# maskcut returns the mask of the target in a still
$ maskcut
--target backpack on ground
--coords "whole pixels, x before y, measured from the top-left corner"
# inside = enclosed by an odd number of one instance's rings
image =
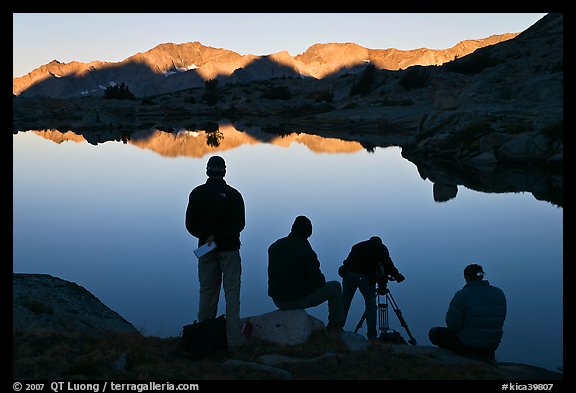
[[[228,349],[227,341],[226,324],[225,314],[216,318],[202,322],[194,321],[194,323],[186,325],[182,328],[180,350],[188,357],[195,360],[200,359],[213,353],[219,351]]]

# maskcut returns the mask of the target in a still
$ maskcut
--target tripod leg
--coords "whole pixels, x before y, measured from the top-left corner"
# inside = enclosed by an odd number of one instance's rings
[[[387,294],[387,298],[392,306],[396,315],[397,315],[399,321],[402,326],[406,331],[409,337],[409,341],[408,342],[412,345],[416,345],[416,341],[414,337],[413,337],[403,316],[401,311],[397,305],[390,292],[388,290]]]

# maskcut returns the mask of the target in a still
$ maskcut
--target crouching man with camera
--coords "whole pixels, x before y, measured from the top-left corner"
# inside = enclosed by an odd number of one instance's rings
[[[347,317],[351,303],[357,289],[358,289],[364,298],[367,329],[367,336],[369,340],[375,340],[377,336],[376,322],[377,318],[377,308],[376,301],[377,289],[376,285],[378,284],[378,290],[385,291],[387,287],[387,283],[389,279],[399,282],[404,281],[405,277],[398,270],[390,257],[388,249],[383,243],[380,237],[374,236],[368,240],[357,243],[352,248],[348,256],[344,261],[342,266],[338,269],[338,273],[342,279],[342,288],[345,316]]]

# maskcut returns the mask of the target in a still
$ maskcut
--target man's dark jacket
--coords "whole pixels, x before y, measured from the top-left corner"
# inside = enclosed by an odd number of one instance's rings
[[[390,276],[397,278],[399,273],[393,262],[385,245],[379,241],[372,239],[357,243],[353,246],[348,256],[343,262],[343,266],[347,269],[354,272],[362,274],[367,274],[370,278],[370,282],[375,284],[379,278],[380,266],[384,267],[385,277]]]
[[[461,290],[457,291],[451,301],[445,318],[447,327],[455,332],[461,342],[468,346],[486,348],[498,348],[503,334],[503,326],[506,316],[507,309],[505,296],[502,290],[489,284],[488,280],[472,280],[467,282]]]
[[[298,232],[291,231],[288,236],[277,240],[269,246],[268,251],[269,262],[268,265],[268,294],[271,298],[282,301],[296,300],[304,297],[324,285],[326,281],[324,275],[320,269],[320,263],[306,236]]]
[[[198,238],[198,246],[202,246],[210,235],[214,236],[218,251],[232,251],[240,249],[240,232],[245,228],[245,207],[243,199],[239,191],[228,185],[223,178],[209,177],[204,184],[199,185],[190,192],[186,214],[185,225],[189,233]]]

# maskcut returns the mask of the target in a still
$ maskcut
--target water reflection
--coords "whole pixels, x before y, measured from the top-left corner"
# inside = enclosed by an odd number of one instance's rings
[[[245,144],[267,143],[279,146],[287,147],[294,143],[301,143],[316,153],[352,153],[363,149],[372,154],[377,147],[386,147],[391,145],[388,141],[373,135],[365,136],[342,133],[338,135],[316,135],[285,130],[281,128],[263,128],[238,124],[207,122],[198,129],[143,130],[130,132],[116,131],[82,133],[69,131],[63,133],[57,130],[33,131],[46,138],[60,143],[65,140],[84,140],[95,145],[109,141],[120,141],[151,150],[163,156],[174,157],[184,156],[191,157],[201,157],[210,152],[233,149]],[[549,202],[563,208],[563,174],[562,170],[538,167],[503,165],[492,167],[473,168],[450,165],[450,163],[425,161],[417,157],[406,156],[403,152],[403,157],[415,164],[422,179],[434,182],[433,197],[436,202],[446,202],[457,197],[458,184],[470,189],[488,193],[503,193],[530,192],[537,199]]]
[[[208,146],[215,147],[219,147],[221,141],[224,137],[224,136],[222,132],[218,130],[219,131],[214,131],[210,132],[206,131],[206,138]]]
[[[281,135],[255,128],[220,124],[218,129],[222,134],[218,148],[208,145],[206,132],[192,128],[172,131],[148,130],[130,134],[124,145],[120,133],[85,134],[52,132],[19,133],[13,137],[13,267],[15,272],[51,274],[80,284],[148,335],[177,336],[184,324],[193,321],[197,312],[197,260],[192,253],[196,243],[184,229],[184,213],[190,188],[205,180],[206,156],[218,152],[229,164],[228,179],[245,195],[247,223],[241,239],[243,264],[241,316],[258,315],[276,309],[266,293],[266,249],[273,241],[287,233],[295,216],[306,214],[317,227],[310,240],[328,280],[339,279],[336,271],[354,243],[378,234],[389,247],[393,259],[407,279],[400,284],[389,285],[419,345],[427,345],[428,328],[442,324],[449,298],[462,286],[462,268],[473,261],[486,267],[491,283],[502,287],[510,297],[510,312],[497,360],[522,362],[554,369],[562,365],[563,315],[562,248],[562,211],[523,192],[510,192],[497,188],[497,193],[478,192],[464,186],[465,176],[418,167],[401,156],[399,147],[365,149],[366,135],[347,140],[295,132]],[[435,184],[457,186],[457,196],[444,203],[435,203],[433,188]],[[346,329],[352,332],[364,309],[360,298],[353,301]],[[327,322],[326,306],[308,310],[316,317]],[[114,143],[82,143],[87,140],[118,140]],[[402,331],[393,316],[390,327]],[[472,186],[486,179],[473,177]]]
[[[435,183],[433,185],[433,194],[435,202],[445,202],[456,197],[458,191],[457,184]]]
[[[408,159],[416,164],[420,175],[423,180],[428,179],[438,186],[438,196],[442,202],[444,197],[452,198],[456,197],[455,185],[462,185],[470,189],[488,193],[505,193],[530,192],[536,199],[549,202],[559,207],[563,207],[563,172],[559,170],[554,170],[541,167],[534,167],[527,165],[504,165],[475,168],[465,168],[447,163],[426,162],[416,158],[408,158],[403,154],[404,158]],[[436,198],[436,185],[435,187],[435,200]],[[451,192],[455,195],[449,196]],[[452,191],[448,190],[451,186]]]

